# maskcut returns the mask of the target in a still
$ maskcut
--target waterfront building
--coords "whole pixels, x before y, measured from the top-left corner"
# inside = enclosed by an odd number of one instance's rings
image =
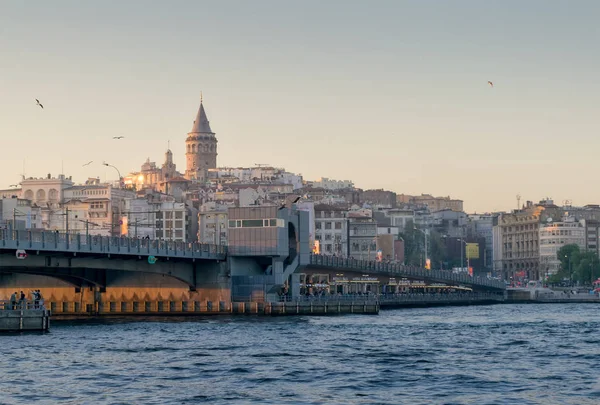
[[[349,221],[348,225],[349,229],[349,256],[358,260],[375,260],[377,256],[377,223],[373,218],[371,210],[365,209],[359,209],[355,205],[347,214]]]
[[[315,241],[318,241],[318,253],[325,255],[330,255],[346,257],[348,254],[348,226],[347,209],[342,207],[324,204],[314,204],[314,223]]]
[[[566,245],[573,244],[578,245],[581,251],[586,250],[586,231],[585,220],[576,221],[575,217],[566,216],[560,221],[554,221],[550,218],[540,225],[539,234],[540,262],[541,272],[544,278],[557,273],[560,266],[560,261],[556,254],[560,248]]]

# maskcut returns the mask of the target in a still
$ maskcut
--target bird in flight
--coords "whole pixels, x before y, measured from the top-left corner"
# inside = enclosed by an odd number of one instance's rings
[[[494,87],[493,82],[489,81],[487,83],[493,88]]]
[[[10,185],[9,187],[13,188],[14,187],[18,187],[18,185],[14,184]]]
[[[39,106],[43,109],[44,107],[43,106],[38,99],[35,99],[38,106]]]
[[[93,164],[93,161],[89,161],[88,163],[81,165],[83,166],[87,166],[91,164],[92,162]]]
[[[113,139],[118,139],[116,140],[124,138],[124,136],[117,136],[113,137]]]

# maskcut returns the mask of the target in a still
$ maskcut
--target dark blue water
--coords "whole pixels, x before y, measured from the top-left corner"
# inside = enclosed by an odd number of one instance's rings
[[[209,318],[191,321],[115,321],[100,323],[54,323],[50,334],[0,335],[0,404],[247,404],[600,404],[600,306],[591,304],[550,305],[507,305],[396,310],[383,312],[378,316],[359,316],[274,318],[256,317]]]

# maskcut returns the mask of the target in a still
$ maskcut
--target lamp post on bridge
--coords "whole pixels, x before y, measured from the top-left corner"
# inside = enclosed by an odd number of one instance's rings
[[[85,223],[86,237],[86,241],[89,235],[89,225],[98,226],[98,227],[102,225],[97,224],[88,220],[84,220],[78,219],[78,221],[83,222]]]
[[[120,172],[116,166],[109,164],[105,162],[101,163],[105,166],[114,168],[117,172],[119,177],[119,188],[122,188],[123,184],[122,179]]]

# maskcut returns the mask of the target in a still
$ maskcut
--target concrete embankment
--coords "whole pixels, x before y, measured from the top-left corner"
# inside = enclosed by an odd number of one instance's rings
[[[572,293],[561,291],[555,291],[545,288],[532,289],[518,288],[508,288],[506,296],[506,303],[600,303],[600,296],[582,293]]]

